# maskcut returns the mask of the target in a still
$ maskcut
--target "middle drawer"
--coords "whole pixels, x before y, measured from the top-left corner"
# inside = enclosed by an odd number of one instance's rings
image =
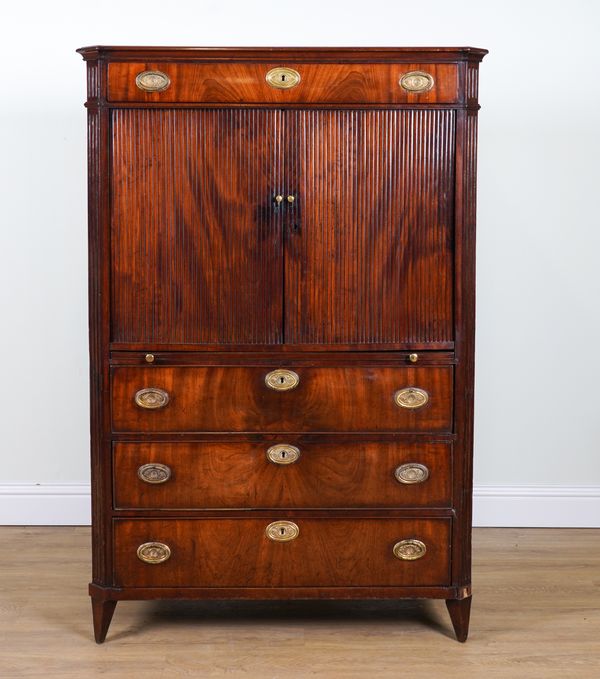
[[[281,436],[254,442],[236,442],[230,441],[114,443],[114,509],[213,509],[278,508],[354,508],[447,507],[451,506],[451,442],[361,441],[325,442],[307,438]]]
[[[112,419],[114,432],[374,432],[378,431],[401,432],[450,432],[452,428],[453,370],[451,366],[427,367],[304,367],[277,368],[253,366],[161,367],[116,367],[112,373]]]

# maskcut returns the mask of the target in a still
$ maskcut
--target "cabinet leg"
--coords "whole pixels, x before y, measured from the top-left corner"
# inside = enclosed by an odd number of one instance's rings
[[[103,643],[105,639],[117,604],[117,600],[102,600],[92,598],[93,621],[95,641],[99,644]]]
[[[461,599],[456,599],[446,600],[446,604],[458,642],[465,642],[468,636],[472,596]]]

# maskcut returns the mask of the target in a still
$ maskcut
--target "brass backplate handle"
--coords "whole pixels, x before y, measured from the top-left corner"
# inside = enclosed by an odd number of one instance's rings
[[[170,86],[171,82],[168,75],[160,71],[154,71],[150,70],[148,71],[143,71],[136,76],[136,86],[143,91],[152,92],[160,92],[165,90]]]
[[[409,485],[423,483],[429,478],[429,470],[427,466],[419,463],[406,463],[397,467],[394,474],[397,481],[402,484]]]
[[[169,466],[159,463],[147,463],[139,467],[137,473],[139,479],[146,483],[153,484],[161,484],[167,482],[171,477],[171,470]]]
[[[165,390],[155,387],[148,387],[140,390],[136,392],[134,399],[137,406],[144,409],[148,409],[152,410],[164,408],[169,402],[169,394]]]
[[[434,79],[429,73],[421,71],[412,71],[404,74],[400,79],[399,84],[406,91],[412,93],[421,93],[426,92],[432,89],[434,85]]]
[[[265,529],[265,533],[268,538],[276,542],[288,542],[297,538],[300,531],[298,525],[291,521],[282,521],[271,522]]]
[[[145,563],[154,565],[162,563],[168,560],[171,555],[171,550],[169,546],[163,543],[157,542],[148,542],[140,545],[137,550],[137,555],[139,559]]]
[[[265,377],[265,385],[271,389],[278,391],[288,391],[297,387],[299,383],[300,379],[298,374],[291,370],[285,369],[278,369],[268,373]]]
[[[301,453],[298,447],[288,444],[277,444],[268,448],[267,455],[268,460],[273,463],[279,465],[288,465],[297,461],[300,457]]]
[[[423,389],[416,387],[407,387],[397,391],[394,395],[394,400],[397,406],[407,409],[417,409],[426,405],[429,400],[429,393]]]
[[[427,551],[426,546],[423,542],[417,539],[405,539],[396,543],[393,548],[393,553],[395,557],[401,560],[410,561],[416,560],[422,558]]]

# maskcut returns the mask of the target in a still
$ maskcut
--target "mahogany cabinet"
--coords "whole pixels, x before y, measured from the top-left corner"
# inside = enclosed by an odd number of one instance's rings
[[[171,598],[445,598],[458,640],[467,638],[470,605],[476,144],[478,68],[486,50],[471,48],[210,48],[88,47],[78,50],[87,62],[89,146],[89,226],[93,576],[90,586],[96,641],[104,641],[117,600]]]

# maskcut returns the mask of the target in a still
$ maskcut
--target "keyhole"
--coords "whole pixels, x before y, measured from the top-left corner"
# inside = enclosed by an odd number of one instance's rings
[[[280,379],[280,384],[284,384],[285,383],[285,379],[282,375],[279,379]]]
[[[281,527],[280,530],[281,535],[284,536],[286,532],[285,528]]]
[[[281,76],[281,81],[284,82],[285,82],[286,78],[286,76],[287,75],[283,74]]]
[[[281,458],[284,459],[285,459],[286,455],[286,451],[284,449],[281,453]]]

